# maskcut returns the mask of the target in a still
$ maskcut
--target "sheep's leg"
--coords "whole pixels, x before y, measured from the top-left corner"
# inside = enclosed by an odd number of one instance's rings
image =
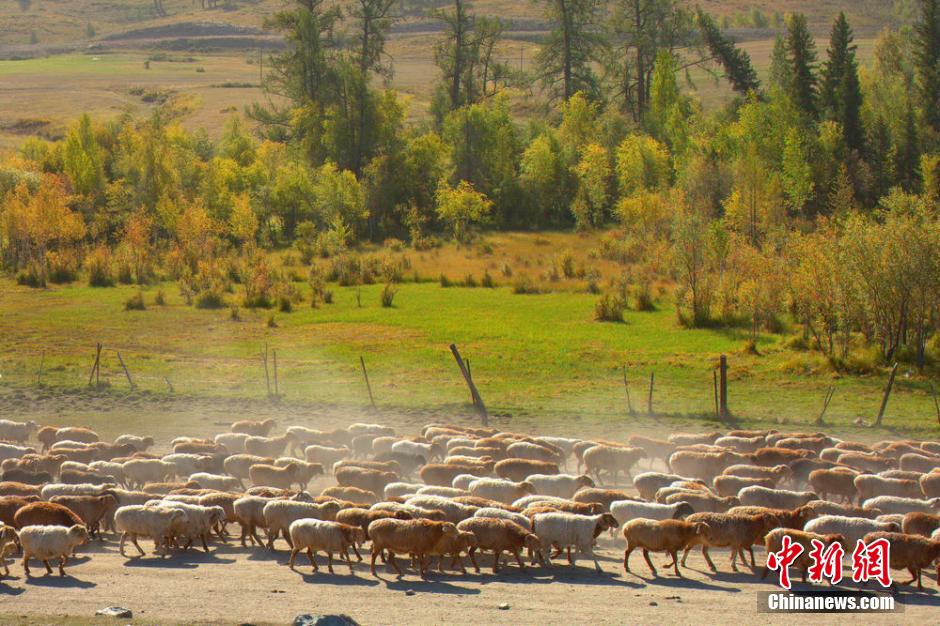
[[[264,545],[258,534],[255,526],[250,526],[250,535],[256,545],[260,546]]]
[[[351,576],[352,575],[356,574],[355,573],[351,559],[349,559],[347,554],[347,564],[349,567]],[[332,553],[330,553],[330,558],[332,558]],[[361,557],[360,560],[361,562]]]
[[[373,544],[371,555],[371,573],[374,577],[376,574],[376,561],[377,557],[381,551],[381,549],[377,549]]]
[[[480,568],[478,563],[475,558],[475,552],[477,548],[473,547],[468,550],[468,555],[475,569],[475,572],[479,574],[480,572]]]
[[[53,572],[52,573],[52,568],[47,559],[42,559],[42,562],[46,569],[46,571],[47,575],[51,575]]]
[[[703,557],[712,571],[717,571],[717,569],[710,557],[707,547],[708,546],[702,545],[701,549]],[[735,571],[737,571],[735,567]]]
[[[498,548],[494,550],[494,559],[493,570],[494,574],[498,572],[499,563],[502,554],[502,550]]]
[[[514,551],[514,555],[521,570],[526,570],[524,563],[521,558],[521,550],[516,550]]]
[[[316,562],[314,553],[312,549],[308,547],[306,551],[309,560],[313,568],[314,572],[318,572],[318,566]],[[291,548],[294,549],[299,549],[297,548]]]
[[[68,559],[68,555],[61,555],[59,565],[59,570],[60,576],[64,577],[66,575],[65,572],[64,567],[67,563]]]
[[[762,575],[761,576],[761,580],[764,580],[767,576],[770,570],[769,569],[766,565],[763,569]]]
[[[690,546],[685,547],[682,558],[681,563],[683,567],[687,567],[686,566],[687,557],[690,552],[692,548],[691,544]]]
[[[564,549],[556,545],[554,545],[551,547],[555,549],[555,553],[554,554],[550,554],[549,558],[551,559],[553,558],[557,558],[562,554],[563,550]]]
[[[268,537],[267,550],[274,550],[274,545],[273,547],[274,542],[280,534],[279,530],[272,531],[268,530]]]
[[[626,572],[630,572],[629,565],[629,559],[630,555],[634,548],[628,545],[628,546],[624,553],[624,558],[623,565]]]
[[[574,566],[575,562],[572,557],[572,550],[571,545],[567,546],[567,559],[569,563],[570,566]]]
[[[24,570],[26,577],[30,577],[31,575],[28,563],[29,555],[24,548],[23,555],[23,562],[22,562]]]
[[[331,551],[327,551],[328,561],[328,569],[329,573],[333,574],[334,573],[333,566],[333,555]],[[350,562],[350,569],[352,569],[352,566]]]
[[[905,585],[909,585],[913,583],[918,580],[919,576],[919,571],[915,571],[915,569],[909,566],[908,571],[913,577],[908,581],[899,583]],[[919,588],[921,588],[920,585],[919,583]]]
[[[654,576],[658,576],[657,572],[649,556],[648,549],[644,548],[643,547],[642,551],[644,558],[648,564]]]
[[[126,557],[124,549],[125,543],[127,536],[127,532],[122,532],[119,543],[119,554]]]
[[[207,543],[207,533],[203,533],[200,537],[204,550],[208,554],[209,550]]]
[[[677,551],[673,551],[672,553],[674,569],[677,577],[682,577],[678,566],[678,562]],[[704,551],[704,546],[703,549]],[[710,558],[709,561],[710,563]]]
[[[140,546],[137,540],[137,535],[135,534],[131,534],[131,541],[133,545],[137,548],[140,554],[138,555],[143,556],[147,553],[140,547]]]
[[[293,570],[294,569],[295,559],[298,553],[298,549],[294,548],[291,552],[291,553],[288,564],[289,565],[289,569]]]
[[[403,576],[403,572],[398,565],[396,560],[394,551],[389,550],[388,557],[388,561],[393,567],[399,576]]]
[[[748,549],[751,559],[751,567],[752,569],[756,568],[756,566],[754,556],[753,546],[749,546]],[[743,553],[742,555],[742,561],[743,559]]]
[[[355,554],[356,554],[358,560],[360,563],[363,559],[357,547],[354,541],[351,545]],[[349,560],[348,553],[346,554],[347,560]]]

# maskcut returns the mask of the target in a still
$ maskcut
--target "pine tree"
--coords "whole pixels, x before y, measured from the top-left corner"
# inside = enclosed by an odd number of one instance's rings
[[[723,35],[714,20],[699,7],[696,18],[705,44],[711,53],[724,70],[726,77],[735,91],[745,94],[749,91],[757,91],[761,86],[751,62],[750,56],[743,50],[737,47],[731,39]]]
[[[786,46],[784,38],[779,33],[775,39],[774,45],[771,56],[770,73],[770,81],[773,86],[784,92],[788,92],[792,74],[787,59]]]
[[[904,126],[897,146],[895,167],[898,180],[905,191],[913,193],[916,187],[919,176],[918,171],[920,152],[915,110],[913,106],[909,100],[905,113]]]
[[[849,149],[861,152],[864,142],[864,133],[860,116],[862,97],[857,70],[856,47],[853,43],[853,33],[844,13],[840,12],[833,26],[828,51],[828,58],[823,69],[819,95],[819,105],[824,117],[836,121],[841,125],[845,142]]]
[[[593,99],[598,95],[598,81],[592,65],[596,58],[600,41],[596,31],[596,23],[599,6],[598,0],[541,0],[545,6],[545,17],[552,24],[552,28],[544,41],[536,59],[539,75],[544,86],[551,92],[552,96],[566,101],[579,91]]]
[[[917,95],[927,128],[931,131],[933,141],[940,142],[940,0],[921,0],[921,17],[914,26],[915,36],[915,61],[917,80]]]
[[[788,92],[793,102],[800,110],[814,120],[817,116],[817,79],[815,73],[817,58],[814,39],[809,31],[804,14],[797,13],[790,15],[787,21],[787,33],[785,41],[785,47],[792,80],[789,86]]]

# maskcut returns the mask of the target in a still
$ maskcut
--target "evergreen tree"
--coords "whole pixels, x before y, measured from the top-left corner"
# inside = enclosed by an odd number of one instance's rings
[[[734,90],[742,94],[759,90],[760,84],[747,52],[737,47],[731,39],[723,35],[714,20],[700,8],[697,8],[697,20],[704,42],[711,54],[722,67],[726,77]]]
[[[770,83],[775,87],[785,93],[789,91],[792,73],[787,58],[786,45],[784,37],[777,33],[771,55],[771,61],[769,73]]]
[[[918,171],[920,152],[916,115],[913,105],[908,101],[905,113],[904,122],[901,135],[898,139],[895,168],[898,181],[906,191],[913,193],[917,186],[919,176]]]
[[[851,150],[862,151],[864,136],[860,115],[862,97],[857,70],[856,47],[853,43],[853,34],[844,13],[840,12],[833,26],[828,51],[828,58],[823,68],[819,94],[819,104],[824,117],[836,121],[841,125],[846,146]]]
[[[788,64],[791,74],[791,81],[789,85],[788,94],[797,108],[812,119],[817,118],[817,79],[815,74],[817,58],[814,39],[809,31],[804,14],[797,13],[790,15],[787,21],[787,32],[785,43]]]
[[[915,38],[915,57],[917,94],[925,125],[931,134],[930,141],[940,143],[940,0],[921,0],[921,10],[920,19],[914,24]]]
[[[540,48],[536,61],[540,80],[554,98],[560,98],[566,101],[579,91],[594,99],[599,95],[598,79],[591,65],[596,60],[600,39],[596,32],[596,19],[599,7],[599,0],[544,0],[546,17],[553,27]]]

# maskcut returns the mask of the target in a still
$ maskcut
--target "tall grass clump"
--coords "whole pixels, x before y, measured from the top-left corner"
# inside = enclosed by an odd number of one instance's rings
[[[602,296],[597,302],[595,306],[595,320],[603,322],[609,322],[620,323],[624,322],[623,316],[625,307],[623,301],[618,295],[609,293]]]
[[[393,283],[386,283],[381,291],[380,296],[381,306],[384,308],[389,308],[393,306],[394,299],[398,290]]]

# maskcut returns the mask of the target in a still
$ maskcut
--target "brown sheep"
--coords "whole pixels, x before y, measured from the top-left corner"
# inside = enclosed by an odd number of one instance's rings
[[[368,529],[372,522],[380,519],[393,518],[403,520],[413,519],[412,515],[406,511],[402,510],[398,511],[374,510],[356,507],[343,509],[339,511],[336,516],[336,521],[348,525],[360,527],[363,531],[366,539],[370,539]]]
[[[621,490],[594,488],[582,488],[576,492],[572,498],[574,502],[590,504],[600,504],[605,512],[609,512],[610,506],[612,502],[620,500],[639,500],[634,496],[632,496]]]
[[[727,451],[716,453],[701,452],[686,450],[679,450],[672,454],[667,461],[672,472],[688,477],[701,479],[709,484],[728,467],[733,464],[741,462],[742,455]]]
[[[379,502],[379,497],[373,492],[355,487],[349,487],[335,486],[324,489],[321,493],[322,496],[353,502],[361,506],[370,506]]]
[[[14,526],[14,516],[19,509],[26,505],[40,500],[39,495],[32,495],[30,496],[4,496],[0,497],[0,523],[10,526]]]
[[[267,437],[276,424],[276,420],[270,418],[262,421],[244,420],[234,422],[231,426],[231,432],[236,433],[240,433],[257,436]]]
[[[392,460],[388,461],[376,461],[344,459],[334,464],[333,471],[345,467],[355,467],[401,474],[402,470],[400,464],[396,461]]]
[[[933,566],[933,562],[940,558],[940,540],[934,540],[918,536],[892,532],[873,532],[865,535],[864,540],[866,544],[880,539],[886,539],[890,545],[890,569],[906,569],[912,576],[911,580],[903,583],[894,582],[892,586],[899,584],[910,584],[916,581],[919,590],[923,589],[921,579],[921,569]]]
[[[701,443],[706,444],[713,444],[718,438],[722,436],[722,433],[715,431],[705,433],[697,433],[693,434],[683,433],[674,433],[668,437],[668,441],[676,445],[692,445]]]
[[[274,487],[288,490],[292,488],[295,483],[300,485],[302,489],[306,484],[300,479],[301,467],[297,462],[292,462],[282,467],[266,464],[258,464],[252,465],[249,469],[249,477],[253,485]]]
[[[521,511],[518,507],[493,500],[471,495],[466,496],[459,496],[451,499],[454,501],[461,504],[483,508],[497,508],[513,512],[517,512]]]
[[[740,506],[731,508],[727,513],[737,515],[757,515],[762,514],[766,516],[774,528],[780,527],[800,530],[804,527],[806,523],[817,516],[814,510],[810,507],[806,506],[791,510],[779,509],[774,509],[757,506]]]
[[[444,536],[457,537],[458,531],[454,523],[432,521],[423,519],[411,520],[403,520],[388,518],[374,521],[370,526],[370,536],[372,541],[371,572],[373,576],[377,576],[375,566],[377,557],[384,551],[388,551],[388,561],[399,575],[404,575],[394,558],[396,554],[414,554],[419,563],[420,573],[423,578],[426,574],[426,566],[425,557]]]
[[[515,482],[525,481],[531,474],[547,474],[554,475],[560,473],[558,465],[550,462],[525,459],[520,459],[510,458],[497,462],[493,468],[498,477]],[[473,473],[471,472],[461,472],[464,473]]]
[[[821,499],[826,499],[830,496],[839,496],[849,503],[855,501],[859,494],[855,481],[858,474],[847,468],[841,469],[817,469],[808,474],[808,483]]]
[[[935,515],[918,512],[912,512],[904,515],[902,526],[902,531],[907,534],[914,535],[921,535],[929,538],[935,529],[940,528],[940,515]]]
[[[200,487],[198,483],[193,481],[184,482],[173,482],[151,483],[144,486],[139,490],[145,493],[162,496],[179,489],[199,489]]]
[[[556,500],[537,501],[521,512],[526,516],[531,517],[536,514],[544,512],[565,512],[583,515],[593,515],[610,512],[601,503],[588,503],[568,502]]]
[[[666,497],[663,502],[666,504],[677,504],[681,502],[685,502],[691,506],[696,512],[726,512],[731,508],[741,504],[737,496],[723,497],[718,497],[708,493],[703,492],[699,493],[689,492],[687,493],[675,493]]]
[[[477,545],[469,549],[468,554],[478,574],[480,569],[475,557],[475,551],[480,550],[492,550],[494,554],[493,572],[498,573],[502,552],[507,551],[515,557],[521,570],[526,569],[521,557],[521,551],[525,548],[541,555],[541,547],[538,537],[528,530],[511,521],[493,518],[473,517],[462,521],[457,525],[458,531],[471,532],[476,537]]]
[[[783,536],[789,536],[794,544],[800,544],[804,550],[792,564],[802,570],[802,580],[805,584],[808,569],[812,562],[809,555],[814,549],[812,543],[814,539],[821,542],[826,548],[833,543],[840,543],[844,549],[851,550],[855,546],[846,546],[845,536],[838,534],[824,535],[800,530],[785,528],[777,528],[767,533],[764,544],[767,553],[778,552],[782,549]],[[765,565],[761,576],[762,580],[769,574],[769,568]]]
[[[79,517],[88,530],[91,537],[98,535],[100,522],[111,512],[117,508],[118,500],[112,493],[106,493],[99,496],[75,495],[67,495],[55,496],[50,499],[51,503],[58,504],[66,507]]]
[[[425,464],[419,471],[419,475],[426,485],[442,486],[451,487],[454,478],[461,474],[473,474],[480,470],[476,466],[464,464]]]
[[[695,545],[701,545],[703,557],[712,571],[718,571],[707,552],[710,547],[731,548],[731,564],[733,571],[737,572],[736,557],[740,555],[742,562],[746,563],[744,549],[749,551],[751,558],[751,568],[755,567],[753,545],[763,543],[767,530],[768,522],[766,514],[748,515],[736,515],[725,513],[702,512],[691,515],[684,520],[691,523],[705,523],[708,529],[692,538],[686,546],[681,563],[685,568],[688,554]]]
[[[753,456],[753,461],[755,465],[766,467],[770,467],[782,464],[788,464],[796,460],[810,458],[813,456],[813,452],[806,450],[793,450],[785,448],[769,447],[757,449]]]
[[[427,554],[429,557],[438,556],[438,571],[442,573],[444,572],[445,557],[451,556],[451,568],[459,566],[461,573],[466,574],[466,570],[464,566],[462,554],[465,550],[469,554],[471,550],[475,549],[478,545],[478,541],[476,537],[472,532],[462,531],[458,530],[458,534],[456,537],[442,536],[438,542]],[[414,565],[414,556],[411,564]],[[472,562],[476,563],[475,558]]]
[[[105,485],[114,483],[114,478],[108,475],[90,471],[68,469],[60,473],[59,482],[65,484],[86,484]]]
[[[0,482],[0,496],[40,496],[41,487],[34,485],[29,485],[17,482]]]
[[[11,468],[3,471],[0,475],[0,481],[5,482],[17,482],[30,485],[37,485],[41,486],[54,481],[50,473],[43,471],[36,472],[21,468]]]
[[[173,453],[177,453],[211,455],[219,453],[227,454],[228,450],[223,445],[207,440],[189,440],[176,443],[173,447]],[[262,456],[271,456],[269,455],[259,455]]]
[[[919,481],[922,492],[926,498],[933,498],[940,497],[940,472],[931,472],[933,473],[923,475]]]
[[[915,480],[896,479],[864,474],[856,477],[854,483],[858,491],[860,502],[882,495],[888,495],[918,499],[922,497],[920,484]]]
[[[649,458],[651,468],[654,460],[659,459],[665,462],[668,457],[675,449],[676,445],[669,441],[638,435],[631,435],[627,438],[627,442],[630,446],[639,448],[643,450],[644,458]]]
[[[846,452],[838,456],[837,462],[863,472],[870,472],[874,473],[895,468],[897,464],[895,460],[891,458],[879,455],[870,455],[862,453],[852,452]]]
[[[67,457],[57,454],[45,454],[39,455],[27,454],[18,459],[10,459],[4,460],[0,466],[3,470],[19,468],[34,472],[46,472],[52,475],[58,474],[60,467]]]
[[[600,484],[600,472],[604,471],[611,475],[614,483],[616,483],[618,475],[622,471],[629,479],[633,465],[646,454],[642,448],[620,447],[601,445],[587,449],[584,453],[583,458],[586,474],[593,474]]]
[[[353,467],[342,467],[335,470],[334,475],[338,485],[343,486],[354,487],[375,493],[383,493],[385,486],[400,479],[396,473]]]
[[[28,504],[20,508],[13,517],[13,526],[17,529],[32,525],[45,525],[70,527],[76,525],[83,525],[81,518],[64,505],[50,502],[43,502],[39,501]]]
[[[47,451],[56,441],[56,435],[59,429],[53,426],[46,426],[39,429],[36,434],[37,440],[43,444],[42,449],[43,452]]]
[[[713,482],[716,493],[720,496],[725,497],[736,496],[741,488],[755,485],[772,488],[776,485],[776,481],[772,479],[753,478],[736,476],[721,475],[715,477]]]
[[[940,466],[940,456],[933,455],[929,455],[922,453],[911,453],[901,456],[899,462],[899,466],[901,470],[910,471],[914,471],[922,473],[928,473]]]
[[[682,520],[652,520],[640,518],[631,520],[624,525],[623,534],[627,543],[623,563],[625,572],[630,573],[629,564],[629,558],[633,550],[641,548],[645,559],[654,577],[659,575],[649,557],[649,552],[668,552],[672,557],[676,575],[680,577],[678,552],[688,545],[694,538],[707,532],[707,524],[689,522]]]
[[[805,458],[786,463],[790,469],[793,483],[796,487],[809,481],[809,474],[813,471],[821,469],[839,469],[837,468],[852,469],[832,461],[827,461],[819,459]]]

